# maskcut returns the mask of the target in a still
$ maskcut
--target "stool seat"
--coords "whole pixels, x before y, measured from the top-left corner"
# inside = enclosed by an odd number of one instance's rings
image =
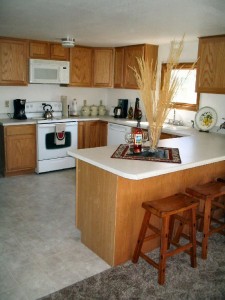
[[[153,201],[147,201],[142,203],[142,207],[145,209],[145,213],[132,261],[136,264],[140,256],[153,266],[158,269],[158,284],[164,284],[165,278],[166,259],[169,257],[182,252],[189,252],[191,259],[191,266],[196,268],[196,210],[199,203],[191,197],[185,194],[177,194],[165,198]],[[175,242],[173,242],[173,235],[174,223],[176,219],[182,219],[185,223],[189,225],[189,243],[182,246]],[[143,243],[152,239],[159,238],[160,236],[160,255],[158,264],[154,261],[142,251]],[[156,228],[150,221],[152,215],[156,216],[162,220],[160,229]],[[176,245],[176,249],[169,250],[170,244]]]
[[[225,229],[225,224],[218,219],[216,219],[213,215],[217,209],[222,209],[225,213],[225,205],[219,199],[220,197],[225,195],[225,183],[218,181],[210,182],[202,185],[198,185],[186,189],[186,193],[193,197],[200,200],[204,202],[204,207],[202,211],[200,211],[199,216],[202,220],[203,234],[202,242],[197,244],[199,244],[202,246],[202,258],[205,259],[207,258],[208,244],[208,239],[210,235],[217,232],[223,234],[223,230]],[[216,223],[219,225],[215,227],[212,226],[212,222]]]

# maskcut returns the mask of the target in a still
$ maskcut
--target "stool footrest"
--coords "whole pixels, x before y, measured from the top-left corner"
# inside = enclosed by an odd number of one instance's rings
[[[143,242],[145,242],[156,238],[159,237],[159,234],[155,233],[156,234],[149,235],[145,237]]]
[[[159,264],[157,263],[142,252],[140,252],[140,256],[150,264],[157,269],[159,269]]]
[[[221,203],[216,201],[212,201],[212,205],[213,205],[224,210],[225,210],[225,205]]]
[[[180,246],[177,248],[166,253],[165,254],[166,257],[170,257],[174,255],[178,254],[187,250],[191,248],[192,248],[193,244],[192,246],[192,243],[188,243],[188,244],[181,246]]]

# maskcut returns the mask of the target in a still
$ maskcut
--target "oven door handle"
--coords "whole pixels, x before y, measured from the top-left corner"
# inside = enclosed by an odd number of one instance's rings
[[[50,123],[46,124],[38,124],[38,128],[46,128],[55,127],[56,125],[57,124],[61,124],[63,123],[55,123],[51,124],[53,123]],[[77,126],[77,122],[67,122],[65,123],[66,127],[69,126]]]

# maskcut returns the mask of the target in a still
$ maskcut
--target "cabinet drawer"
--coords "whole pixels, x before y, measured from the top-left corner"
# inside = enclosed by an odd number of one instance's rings
[[[28,134],[35,134],[36,132],[36,125],[9,125],[11,126],[6,126],[5,130],[5,134],[8,136],[13,135],[19,135],[23,134],[21,135]]]

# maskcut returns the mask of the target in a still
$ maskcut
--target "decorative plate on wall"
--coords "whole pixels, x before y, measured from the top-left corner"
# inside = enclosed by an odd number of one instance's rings
[[[198,129],[202,131],[207,131],[211,129],[216,125],[217,121],[217,114],[215,110],[213,108],[209,107],[202,107],[196,114],[195,119],[195,123]]]

